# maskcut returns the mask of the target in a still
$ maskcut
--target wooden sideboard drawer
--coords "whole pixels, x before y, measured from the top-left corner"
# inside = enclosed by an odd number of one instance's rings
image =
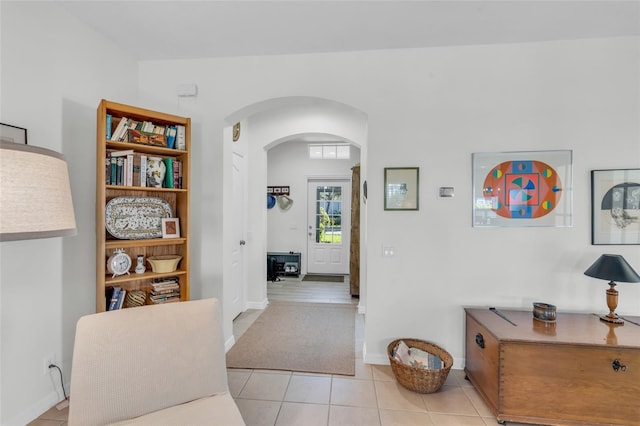
[[[545,323],[533,319],[530,311],[502,310],[503,318],[488,309],[468,309],[466,313],[465,353],[466,357],[465,373],[500,422],[509,421],[547,425],[640,425],[640,326],[636,325],[640,319],[633,317],[623,326],[611,325],[590,314],[559,314],[555,323]]]

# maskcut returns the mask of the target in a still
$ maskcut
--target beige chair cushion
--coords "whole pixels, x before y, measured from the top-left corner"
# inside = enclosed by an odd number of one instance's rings
[[[146,306],[94,314],[80,318],[77,324],[72,367],[69,425],[91,425],[116,423],[186,404],[175,411],[186,414],[178,424],[193,424],[188,415],[190,403],[197,407],[193,415],[200,415],[201,404],[215,406],[225,400],[236,412],[242,422],[233,399],[224,396],[228,391],[225,357],[219,303],[215,298],[204,300]],[[214,412],[206,424],[225,424],[216,421]],[[223,394],[207,402],[202,398]]]

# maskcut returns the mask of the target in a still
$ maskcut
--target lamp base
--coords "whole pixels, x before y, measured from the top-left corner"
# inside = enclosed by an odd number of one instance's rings
[[[607,314],[608,315],[604,315],[600,316],[600,320],[606,322],[620,325],[624,325],[624,321],[614,314],[613,315]]]

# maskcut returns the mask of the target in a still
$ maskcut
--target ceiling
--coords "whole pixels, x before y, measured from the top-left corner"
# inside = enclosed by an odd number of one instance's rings
[[[563,40],[640,35],[640,1],[541,1],[504,0],[500,1],[363,1],[328,1],[324,0],[252,1],[179,0],[167,1],[142,0],[136,1],[54,0],[78,19],[93,28],[139,60],[156,60],[357,51],[364,50]]]

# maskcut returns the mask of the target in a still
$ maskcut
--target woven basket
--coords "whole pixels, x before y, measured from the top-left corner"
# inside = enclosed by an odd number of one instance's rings
[[[430,342],[411,338],[404,338],[392,341],[387,348],[388,357],[390,362],[393,373],[397,380],[403,387],[416,392],[425,394],[437,392],[446,380],[453,363],[453,359],[447,351],[440,347]],[[417,348],[429,353],[437,355],[441,358],[444,364],[444,368],[435,370],[419,369],[397,361],[392,356],[393,350],[402,339],[408,346]]]

